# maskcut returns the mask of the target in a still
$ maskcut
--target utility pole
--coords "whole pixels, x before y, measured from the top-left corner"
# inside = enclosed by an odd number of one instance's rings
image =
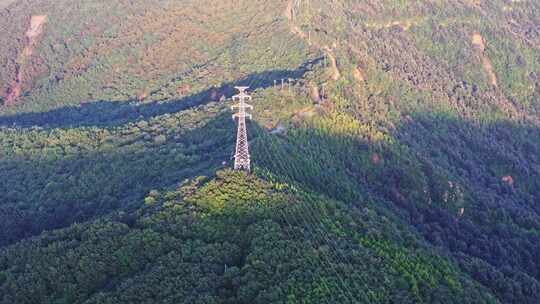
[[[233,115],[233,119],[238,119],[237,141],[236,143],[234,170],[244,170],[250,173],[250,162],[249,145],[247,136],[246,117],[250,119],[253,117],[250,114],[246,113],[246,109],[254,109],[251,105],[247,104],[246,100],[252,101],[252,97],[245,92],[249,87],[234,87],[239,91],[238,95],[233,96],[233,101],[238,101],[239,103],[232,106],[232,109],[238,109],[238,113]]]
[[[290,94],[291,92],[291,83],[292,79],[290,78],[288,78],[288,88]]]

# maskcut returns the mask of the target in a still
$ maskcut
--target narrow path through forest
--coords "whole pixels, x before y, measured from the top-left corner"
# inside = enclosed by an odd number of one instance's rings
[[[292,33],[298,36],[307,42],[309,46],[314,46],[323,51],[327,56],[330,62],[331,77],[334,81],[338,80],[341,76],[338,66],[336,57],[333,52],[331,48],[327,45],[322,46],[316,42],[311,40],[309,36],[300,29],[295,23],[295,15],[294,0],[288,0],[286,9],[285,14],[289,22],[290,30]]]

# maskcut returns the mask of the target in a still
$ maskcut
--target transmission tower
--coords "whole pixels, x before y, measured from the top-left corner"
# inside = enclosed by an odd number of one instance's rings
[[[246,117],[251,118],[253,117],[250,114],[246,113],[246,109],[254,109],[251,105],[247,104],[246,100],[252,101],[252,97],[245,92],[249,87],[234,87],[239,91],[238,95],[233,96],[233,101],[238,101],[239,103],[232,106],[232,109],[238,109],[238,113],[233,115],[233,119],[238,119],[238,123],[237,138],[235,155],[234,156],[235,160],[234,169],[237,170],[245,170],[250,173],[250,162],[249,145],[247,136]]]

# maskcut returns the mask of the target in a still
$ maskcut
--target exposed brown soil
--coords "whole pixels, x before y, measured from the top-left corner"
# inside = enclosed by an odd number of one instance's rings
[[[25,35],[26,36],[27,44],[18,58],[18,65],[16,71],[16,76],[7,92],[7,95],[5,101],[5,105],[10,105],[14,104],[17,99],[21,96],[22,92],[22,88],[24,80],[23,77],[23,67],[28,58],[33,54],[34,48],[43,30],[43,27],[47,20],[47,16],[42,15],[40,16],[32,16],[30,22],[30,26]]]
[[[341,76],[341,74],[339,70],[336,58],[334,55],[333,51],[327,46],[324,46],[323,49],[326,53],[331,65],[331,71],[332,79],[335,81],[339,80],[339,79]]]
[[[482,61],[482,65],[487,76],[488,76],[490,84],[496,87],[498,87],[497,80],[492,64],[490,60],[485,53],[485,43],[483,37],[478,33],[474,33],[472,36],[472,43],[478,51],[480,55]]]
[[[307,119],[317,114],[314,106],[308,106],[294,112],[293,116],[292,114],[292,119],[293,123],[298,124]]]
[[[353,77],[360,83],[364,82],[365,81],[365,77],[361,70],[357,67],[356,66],[353,70]]]

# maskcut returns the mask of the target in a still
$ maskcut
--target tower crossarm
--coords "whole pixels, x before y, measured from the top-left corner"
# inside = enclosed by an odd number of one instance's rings
[[[246,103],[242,104],[232,105],[231,108],[232,110],[237,109],[239,109],[243,107],[245,109],[251,109],[249,110],[253,109],[253,106],[248,104],[244,104]]]
[[[247,100],[251,101],[252,99],[252,97],[248,95],[244,94],[238,94],[240,95],[236,95],[232,97],[233,101],[243,101],[241,100],[245,101]]]
[[[252,119],[252,115],[247,113],[242,114],[238,113],[232,115],[233,119],[238,119],[244,117],[242,118],[247,118],[251,120]]]

